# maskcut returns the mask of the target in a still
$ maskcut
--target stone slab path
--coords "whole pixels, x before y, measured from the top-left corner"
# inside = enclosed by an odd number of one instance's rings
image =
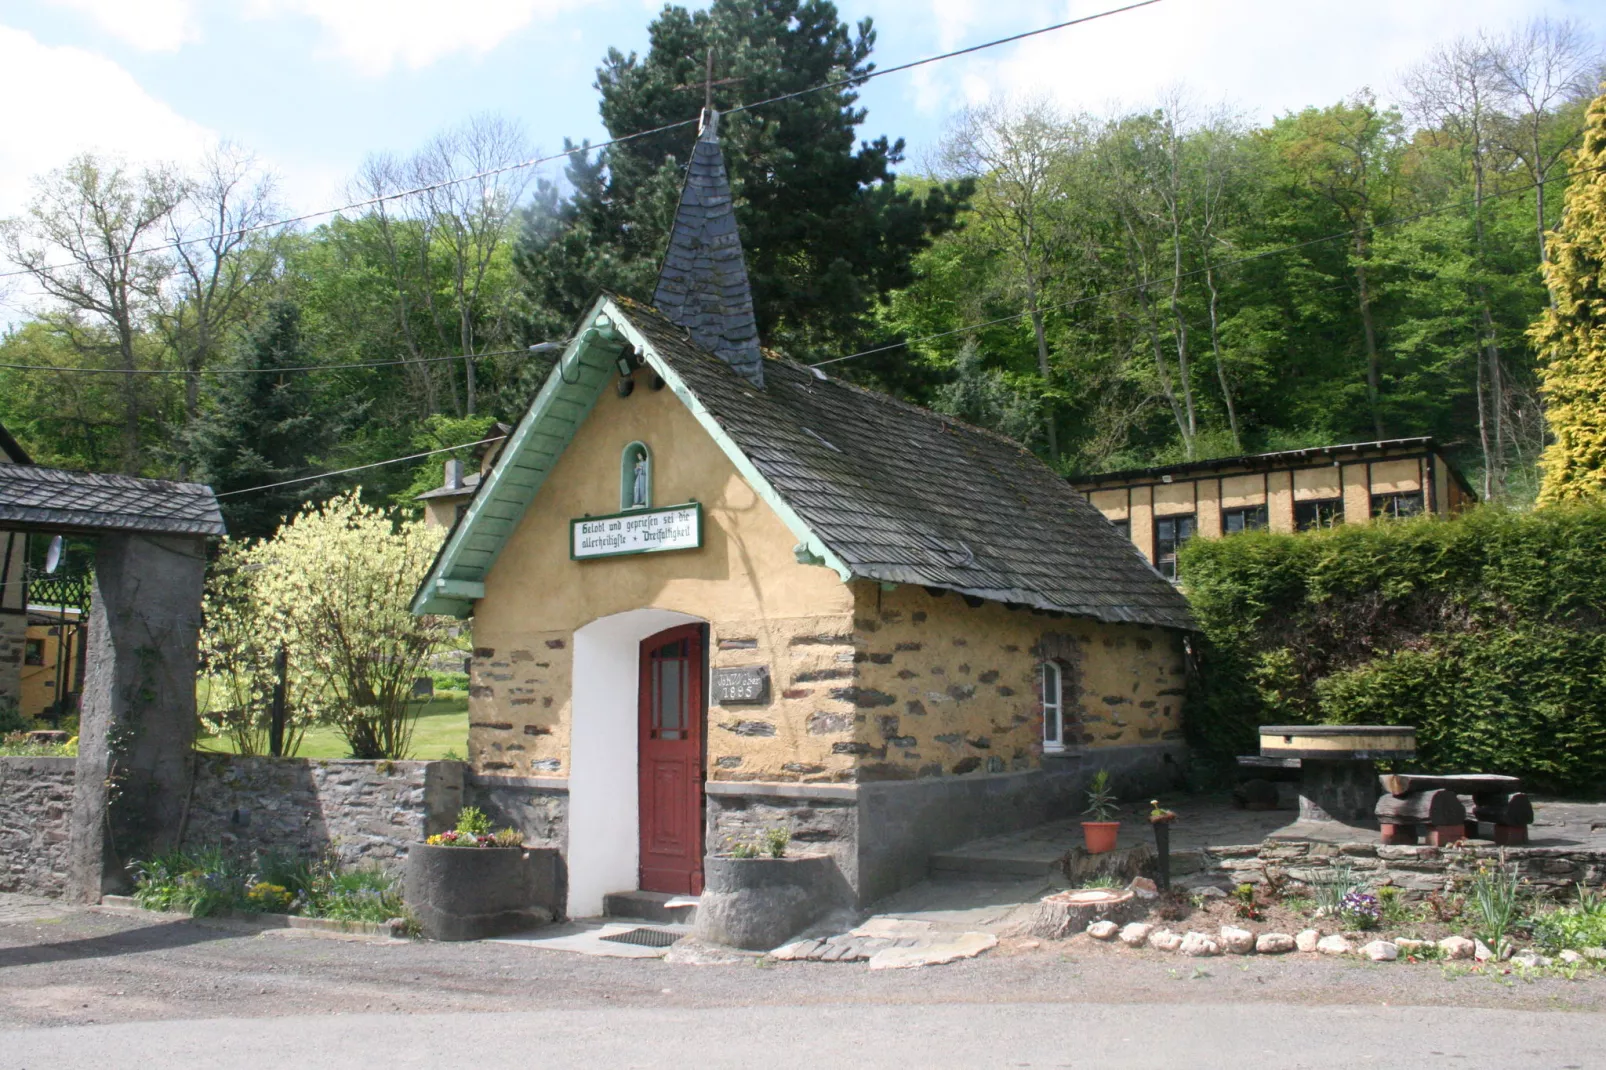
[[[625,920],[602,923],[579,921],[547,926],[527,933],[494,938],[486,942],[520,946],[539,950],[556,951],[600,957],[648,959],[664,958],[671,948],[617,942],[604,938],[639,928],[646,928],[689,936],[691,929],[687,925]]]
[[[1378,843],[1378,829],[1332,822],[1299,822],[1295,810],[1248,811],[1234,808],[1227,796],[1191,796],[1163,800],[1179,815],[1170,832],[1175,877],[1191,872],[1187,856],[1206,848],[1259,844],[1267,839],[1341,843]],[[1021,831],[975,840],[931,857],[931,872],[935,878],[966,877],[1003,881],[1012,878],[1051,877],[1060,873],[1062,860],[1083,843],[1079,817],[1046,823]],[[1536,801],[1530,846],[1581,846],[1606,850],[1606,804]],[[1120,855],[1153,851],[1147,804],[1123,808],[1115,862],[1119,866]]]
[[[876,916],[851,931],[831,937],[801,940],[773,951],[769,957],[780,961],[851,962],[867,961],[871,970],[912,968],[946,963],[978,955],[997,945],[997,935],[980,932],[950,932],[939,929],[932,922]]]
[[[0,893],[0,924],[49,922],[56,921],[86,909],[78,905],[47,898],[16,893]]]

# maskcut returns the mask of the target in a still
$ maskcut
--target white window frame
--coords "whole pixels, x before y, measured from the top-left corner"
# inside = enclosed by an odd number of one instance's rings
[[[1063,668],[1054,660],[1046,660],[1040,663],[1039,673],[1040,683],[1040,696],[1043,712],[1043,753],[1062,753],[1067,748],[1064,741]],[[1052,725],[1054,738],[1049,738]],[[1053,685],[1051,690],[1050,679]]]

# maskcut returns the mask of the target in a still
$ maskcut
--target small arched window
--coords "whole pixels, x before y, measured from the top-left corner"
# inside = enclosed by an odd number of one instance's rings
[[[650,451],[640,441],[631,443],[624,448],[621,459],[620,511],[650,508],[652,500],[652,468]]]
[[[1064,703],[1061,666],[1055,661],[1048,660],[1040,663],[1040,690],[1043,715],[1043,739],[1045,752],[1058,752],[1065,748]]]

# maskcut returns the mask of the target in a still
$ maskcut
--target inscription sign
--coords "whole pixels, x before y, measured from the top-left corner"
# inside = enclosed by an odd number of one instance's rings
[[[770,680],[768,666],[745,666],[743,667],[715,668],[712,673],[715,701],[717,705],[768,704],[770,695]]]
[[[701,506],[697,502],[686,505],[652,510],[635,510],[606,516],[571,519],[571,558],[575,560],[701,548]]]

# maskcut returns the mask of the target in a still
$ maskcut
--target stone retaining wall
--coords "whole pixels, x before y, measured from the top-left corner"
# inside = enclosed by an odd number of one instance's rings
[[[1498,847],[1478,843],[1448,847],[1384,845],[1365,843],[1330,844],[1305,841],[1291,842],[1268,841],[1262,844],[1210,847],[1175,860],[1181,864],[1173,873],[1194,873],[1189,883],[1205,883],[1216,877],[1226,883],[1264,884],[1268,870],[1297,883],[1308,883],[1333,867],[1345,865],[1374,883],[1395,885],[1410,897],[1449,889],[1457,880],[1475,875],[1481,866],[1497,866],[1503,857],[1507,864],[1517,866],[1536,893],[1569,896],[1577,883],[1606,888],[1606,851],[1585,847]]]
[[[333,847],[344,864],[375,862],[397,873],[409,845],[451,826],[463,801],[464,763],[448,761],[382,761],[295,759],[208,755],[198,757],[194,790],[189,804],[184,843],[189,847],[222,846],[243,851],[274,850],[300,853]]]
[[[77,759],[68,757],[0,757],[0,892],[18,892],[55,897],[64,894],[68,873],[71,809]]]

